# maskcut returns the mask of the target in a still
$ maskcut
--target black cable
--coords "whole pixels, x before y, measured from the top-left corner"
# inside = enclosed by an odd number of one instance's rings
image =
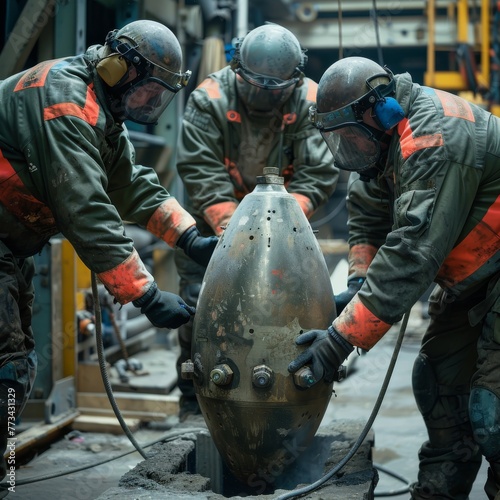
[[[386,474],[400,481],[406,485],[398,490],[393,490],[385,492],[384,491],[380,492],[375,491],[374,496],[377,497],[382,497],[395,496],[405,494],[409,492],[410,482],[406,478],[379,464],[374,464],[374,466],[377,470]]]
[[[92,289],[94,303],[96,330],[96,345],[100,369],[102,378],[107,395],[116,417],[118,420],[124,432],[136,449],[145,460],[148,457],[134,437],[123,418],[115,400],[110,382],[108,377],[105,357],[104,352],[102,332],[102,318],[97,283],[97,279],[94,272],[91,273]]]
[[[108,458],[101,461],[65,471],[61,471],[43,476],[16,481],[16,486],[21,486],[55,478],[71,474],[102,465],[111,461],[119,459],[137,451],[135,448],[131,450],[127,451],[113,457]],[[201,428],[185,428],[174,431],[170,431],[163,436],[143,445],[143,449],[149,447],[159,442],[168,442],[184,434],[200,432],[207,429]],[[8,486],[8,482],[0,483]]]
[[[411,311],[408,311],[403,318],[399,333],[393,353],[382,385],[378,396],[369,418],[363,430],[352,447],[342,460],[320,479],[309,485],[278,496],[275,500],[286,500],[300,496],[315,490],[321,486],[344,467],[357,451],[363,442],[371,428],[380,408],[393,372],[403,340],[409,317]]]

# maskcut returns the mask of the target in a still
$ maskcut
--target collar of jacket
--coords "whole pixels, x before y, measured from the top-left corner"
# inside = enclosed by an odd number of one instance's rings
[[[396,92],[394,97],[398,101],[404,112],[406,117],[408,113],[410,107],[412,91],[416,84],[414,84],[409,73],[403,73],[394,76],[396,83]]]

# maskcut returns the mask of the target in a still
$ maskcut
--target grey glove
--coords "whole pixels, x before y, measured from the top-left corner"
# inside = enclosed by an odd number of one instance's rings
[[[143,313],[156,328],[167,328],[171,329],[176,328],[188,322],[191,316],[195,314],[195,308],[186,304],[182,298],[175,294],[159,290],[157,285],[154,281],[152,285],[149,289],[142,297],[133,301],[133,305],[140,308],[142,315]]]
[[[311,330],[300,335],[296,340],[296,345],[301,345],[312,343],[310,347],[304,351],[294,360],[289,364],[288,369],[289,373],[294,373],[306,364],[311,364],[311,368],[316,381],[323,379],[326,383],[330,383],[335,380],[338,380],[339,369],[343,362],[353,350],[353,346],[336,331],[332,325],[326,330]]]
[[[338,316],[360,289],[362,285],[367,279],[363,277],[359,277],[357,278],[352,278],[348,280],[348,288],[344,291],[339,294],[334,296],[336,307],[337,314]]]
[[[218,237],[216,236],[202,237],[196,226],[192,226],[185,231],[178,240],[176,245],[183,250],[186,255],[202,266],[207,267],[216,245],[218,241]]]

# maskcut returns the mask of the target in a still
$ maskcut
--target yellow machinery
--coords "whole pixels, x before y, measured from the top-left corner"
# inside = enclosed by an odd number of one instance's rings
[[[456,20],[457,32],[457,44],[456,48],[457,68],[449,71],[436,71],[436,53],[441,50],[450,50],[450,47],[438,47],[435,42],[436,16],[436,0],[428,0],[427,5],[428,32],[427,68],[424,78],[425,85],[451,91],[456,92],[467,99],[485,107],[495,114],[500,116],[500,103],[496,96],[498,91],[492,72],[492,58],[494,61],[496,51],[493,43],[495,38],[496,29],[495,25],[499,7],[496,2],[488,0],[458,0],[450,3],[447,9],[449,18]],[[471,21],[471,9],[477,14],[479,6],[479,14]]]

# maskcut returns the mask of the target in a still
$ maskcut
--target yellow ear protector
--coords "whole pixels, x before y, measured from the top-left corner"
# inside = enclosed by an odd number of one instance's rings
[[[113,87],[128,73],[128,65],[125,59],[120,54],[112,54],[103,59],[97,64],[96,68],[99,75],[108,86]]]
[[[133,47],[126,43],[116,39],[117,30],[115,29],[107,34],[105,41],[105,45],[109,46],[113,53],[99,61],[96,67],[98,74],[108,86],[113,87],[116,85],[128,74],[129,64],[127,61],[131,58],[126,55]],[[135,60],[129,62],[140,62]]]

